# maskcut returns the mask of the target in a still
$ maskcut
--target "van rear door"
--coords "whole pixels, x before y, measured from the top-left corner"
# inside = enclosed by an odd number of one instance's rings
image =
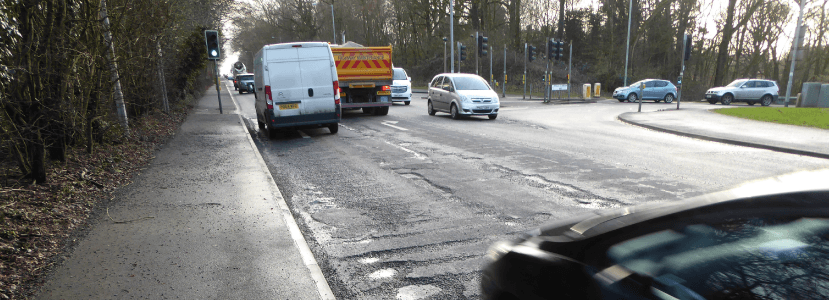
[[[267,62],[274,105],[274,117],[304,115],[335,112],[335,108],[331,69],[331,55],[328,47],[293,47],[289,48],[270,49]]]

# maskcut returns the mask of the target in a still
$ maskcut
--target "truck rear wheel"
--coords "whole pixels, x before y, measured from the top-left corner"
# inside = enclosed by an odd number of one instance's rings
[[[331,134],[336,134],[338,131],[339,127],[337,123],[333,123],[335,124],[330,124],[328,125],[328,129],[329,129]]]
[[[389,110],[389,107],[387,106],[385,107],[379,107],[375,108],[375,115],[387,115]]]

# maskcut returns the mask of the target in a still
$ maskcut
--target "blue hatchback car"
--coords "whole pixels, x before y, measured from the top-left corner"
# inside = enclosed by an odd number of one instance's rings
[[[670,81],[658,79],[643,79],[645,80],[638,81],[626,87],[621,87],[614,90],[613,97],[617,99],[621,102],[626,101],[635,102],[639,99],[646,100],[653,100],[656,102],[664,101],[666,103],[672,103],[677,97],[677,88]],[[641,91],[641,85],[645,85]]]

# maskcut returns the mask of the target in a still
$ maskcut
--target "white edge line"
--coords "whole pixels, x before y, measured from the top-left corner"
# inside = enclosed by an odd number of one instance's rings
[[[283,219],[289,230],[292,238],[299,251],[304,263],[310,272],[310,275],[316,286],[321,299],[330,299],[335,300],[336,299],[327,282],[308,245],[305,240],[278,187],[275,183],[265,162],[258,150],[249,132],[241,114],[237,114],[242,125],[242,129],[256,155],[257,159],[260,163],[260,167],[268,179],[271,190],[274,191],[275,199],[283,215]]]
[[[383,122],[380,124],[384,125],[400,130],[404,131],[408,131],[408,129],[407,129],[393,125],[388,123]]]
[[[237,114],[241,114],[241,112],[236,100],[235,99],[232,92],[228,89],[228,93],[230,97],[235,109],[232,113]],[[227,80],[224,85],[226,86],[226,90],[228,88],[227,84]],[[243,124],[244,126],[244,123]]]
[[[383,141],[386,143],[393,146],[405,151],[414,155],[416,159],[424,160],[425,158],[415,151],[409,149],[399,145],[393,143],[388,141]]]

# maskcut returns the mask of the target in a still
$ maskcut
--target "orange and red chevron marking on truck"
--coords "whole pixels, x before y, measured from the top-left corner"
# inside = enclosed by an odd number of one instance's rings
[[[392,47],[332,47],[332,51],[335,61],[339,80],[391,80],[392,74]]]

